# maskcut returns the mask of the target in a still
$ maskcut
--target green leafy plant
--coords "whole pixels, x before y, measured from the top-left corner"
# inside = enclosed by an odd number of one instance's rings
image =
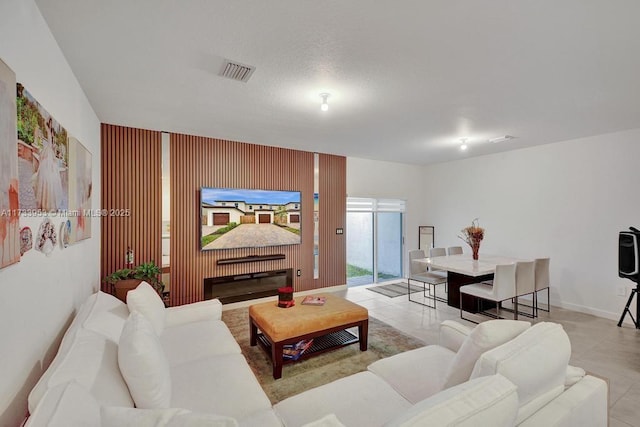
[[[155,264],[155,260],[150,262],[144,263],[137,266],[132,269],[126,268],[118,270],[110,274],[103,279],[104,282],[114,285],[120,280],[135,279],[147,282],[161,295],[164,289],[164,285],[160,278],[161,272],[160,267]]]
[[[17,128],[18,138],[27,144],[32,145],[35,143],[35,135],[36,129],[45,129],[45,123],[44,119],[40,113],[36,104],[30,101],[24,94],[24,87],[18,83],[17,88]]]

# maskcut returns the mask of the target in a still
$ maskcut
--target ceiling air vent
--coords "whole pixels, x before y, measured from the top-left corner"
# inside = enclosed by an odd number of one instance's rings
[[[255,67],[250,66],[227,60],[225,60],[219,74],[220,76],[243,82],[247,82],[255,70]]]

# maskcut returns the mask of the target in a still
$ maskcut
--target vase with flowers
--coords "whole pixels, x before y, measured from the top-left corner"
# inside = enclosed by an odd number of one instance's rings
[[[484,237],[484,229],[479,226],[478,217],[472,221],[471,226],[467,227],[462,230],[463,235],[458,237],[465,241],[471,247],[472,251],[472,255],[474,260],[478,260],[479,255],[478,255],[480,243]]]

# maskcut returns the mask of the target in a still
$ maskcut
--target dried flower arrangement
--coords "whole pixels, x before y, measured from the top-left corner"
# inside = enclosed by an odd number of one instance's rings
[[[484,228],[480,227],[479,224],[478,217],[472,221],[471,226],[467,227],[462,230],[463,235],[458,237],[466,242],[471,247],[473,254],[473,259],[476,260],[478,259],[478,254],[480,243],[484,237]]]

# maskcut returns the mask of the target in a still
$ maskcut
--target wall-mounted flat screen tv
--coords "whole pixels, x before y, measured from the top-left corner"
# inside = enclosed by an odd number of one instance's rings
[[[301,191],[286,191],[251,189],[238,189],[202,187],[200,192],[201,226],[201,250],[248,248],[301,244]]]

